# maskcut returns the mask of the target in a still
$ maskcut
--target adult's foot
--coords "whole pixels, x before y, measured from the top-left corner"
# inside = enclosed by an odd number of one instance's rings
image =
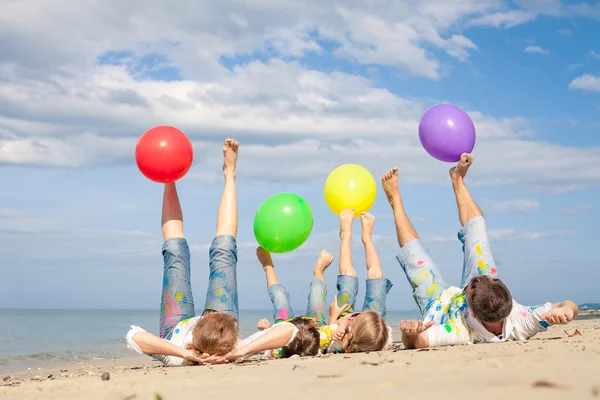
[[[362,239],[363,243],[368,241],[372,241],[372,236],[374,221],[375,217],[371,214],[367,212],[362,212],[360,216],[361,223],[362,229]]]
[[[467,173],[470,166],[472,165],[474,158],[471,154],[463,153],[460,158],[460,159],[455,167],[451,168],[449,172],[450,176],[453,181],[457,180],[464,179]]]
[[[340,214],[340,239],[351,239],[352,235],[352,225],[354,218],[354,209],[344,209]]]
[[[230,177],[235,178],[236,172],[237,157],[238,157],[239,142],[234,139],[229,138],[224,141],[223,150],[224,159],[223,168],[224,173],[226,177]]]
[[[382,176],[381,181],[382,186],[388,200],[388,201],[392,206],[396,203],[401,201],[401,199],[398,184],[398,168],[394,167],[388,171]]]

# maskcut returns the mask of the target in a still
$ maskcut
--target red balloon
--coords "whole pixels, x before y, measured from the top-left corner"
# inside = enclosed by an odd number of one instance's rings
[[[193,147],[191,142],[187,136],[179,129],[169,126],[157,126],[146,131],[140,138],[136,146],[135,153],[136,162],[139,169],[145,177],[155,182],[162,183],[170,183],[179,180],[187,173],[191,166],[193,161]]]

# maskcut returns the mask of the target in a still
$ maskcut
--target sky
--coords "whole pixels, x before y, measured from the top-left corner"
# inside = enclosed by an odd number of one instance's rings
[[[287,286],[297,313],[303,313],[314,262],[322,247],[337,256],[326,274],[329,301],[333,300],[339,245],[337,217],[328,209],[323,197],[323,184],[331,170],[344,163],[363,164],[377,180],[392,166],[398,166],[406,209],[448,283],[459,285],[463,257],[456,234],[460,227],[447,170],[453,165],[432,159],[420,145],[417,126],[423,113],[434,104],[449,102],[466,110],[476,125],[477,139],[467,183],[486,216],[499,274],[522,305],[570,299],[578,303],[598,301],[600,216],[600,43],[600,1],[541,0],[418,0],[272,1],[95,0],[27,1],[0,0],[0,246],[0,308],[91,308],[158,309],[162,280],[160,221],[162,186],[145,179],[135,166],[134,147],[143,131],[160,124],[181,128],[193,142],[196,156],[190,172],[178,183],[187,237],[192,247],[192,281],[197,309],[203,306],[207,280],[208,246],[215,232],[216,212],[222,187],[222,141],[233,136],[241,142],[237,179],[239,202],[239,296],[241,309],[270,309],[263,272],[255,257],[253,215],[264,199],[285,190],[300,195],[311,205],[315,220],[312,235],[300,249],[273,258],[280,281]],[[394,256],[398,251],[391,211],[379,186],[372,212],[375,216],[375,241],[386,275],[394,284],[387,301],[388,310],[415,310],[409,284]],[[354,261],[361,281],[358,299],[363,302],[365,270],[359,223],[355,220]]]

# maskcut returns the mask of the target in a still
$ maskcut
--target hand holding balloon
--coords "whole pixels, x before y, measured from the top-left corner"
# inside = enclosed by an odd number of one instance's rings
[[[440,161],[451,162],[458,162],[462,153],[471,153],[474,147],[475,141],[475,128],[473,122],[466,112],[455,106],[450,104],[441,104],[433,107],[424,114],[419,125],[419,137],[422,145],[429,154]]]

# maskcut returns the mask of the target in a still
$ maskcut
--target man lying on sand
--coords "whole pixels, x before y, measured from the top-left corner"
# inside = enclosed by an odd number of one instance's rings
[[[499,342],[509,340],[525,340],[547,329],[550,324],[566,324],[576,317],[579,308],[572,302],[548,303],[528,308],[513,300],[509,290],[497,277],[497,273],[486,230],[486,223],[481,210],[471,196],[463,180],[474,158],[469,154],[463,154],[457,166],[449,171],[456,199],[462,229],[458,236],[463,245],[464,261],[461,288],[447,285],[421,241],[405,212],[398,185],[398,168],[393,168],[382,177],[382,185],[393,211],[400,251],[397,258],[414,290],[413,295],[423,315],[423,321],[401,321],[402,342],[409,349],[483,342]]]

